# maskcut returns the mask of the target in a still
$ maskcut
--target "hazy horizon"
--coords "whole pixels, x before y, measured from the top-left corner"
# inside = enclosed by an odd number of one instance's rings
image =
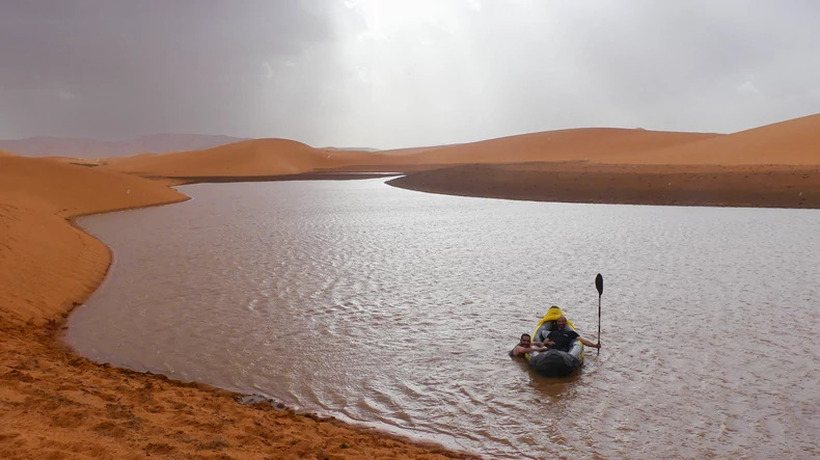
[[[820,3],[802,0],[746,2],[740,0],[652,2],[575,1],[571,2],[449,0],[445,1],[246,1],[239,3],[216,0],[144,1],[67,0],[63,1],[9,1],[0,6],[0,139],[47,137],[126,141],[159,134],[223,135],[240,138],[286,138],[314,146],[355,147],[385,149],[461,143],[557,129],[605,127],[666,131],[732,133],[820,112],[820,62],[813,58],[820,41],[813,19],[820,16]]]

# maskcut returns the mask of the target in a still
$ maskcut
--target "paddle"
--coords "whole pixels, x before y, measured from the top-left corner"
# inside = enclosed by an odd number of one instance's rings
[[[603,278],[600,273],[596,275],[595,283],[596,287],[599,294],[598,309],[598,344],[600,344],[601,330],[601,298],[603,291]],[[598,348],[597,354],[601,353],[600,352],[600,348]]]

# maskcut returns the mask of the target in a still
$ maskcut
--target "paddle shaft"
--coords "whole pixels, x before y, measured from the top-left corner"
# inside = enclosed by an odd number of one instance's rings
[[[599,273],[596,277],[595,282],[597,291],[599,292],[598,311],[598,342],[599,346],[597,350],[597,354],[600,354],[601,330],[601,298],[603,291],[603,276]]]
[[[600,345],[601,339],[601,296],[599,293],[598,312],[598,342]],[[597,353],[599,356],[600,352],[600,346],[597,350]]]

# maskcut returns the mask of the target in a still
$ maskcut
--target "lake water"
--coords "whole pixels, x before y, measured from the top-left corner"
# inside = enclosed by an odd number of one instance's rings
[[[496,458],[584,457],[625,458],[690,457],[817,458],[820,454],[820,346],[814,343],[820,328],[820,211],[812,210],[671,207],[543,203],[445,196],[396,189],[378,180],[322,181],[194,185],[179,188],[194,199],[186,203],[82,218],[78,223],[113,249],[115,259],[108,277],[90,300],[71,315],[66,340],[81,354],[101,362],[270,397],[298,408]],[[586,338],[596,340],[599,302],[593,279],[599,271],[604,277],[601,353],[589,352],[582,373],[565,379],[543,378],[506,354],[522,332],[529,332],[550,305],[560,305]]]

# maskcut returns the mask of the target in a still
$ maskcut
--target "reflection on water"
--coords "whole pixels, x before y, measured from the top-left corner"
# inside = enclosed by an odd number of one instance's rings
[[[100,361],[271,397],[301,408],[496,457],[649,457],[820,456],[820,403],[818,351],[810,342],[819,330],[820,212],[799,210],[659,207],[537,203],[433,195],[391,188],[381,179],[337,182],[289,182],[183,186],[193,200],[182,204],[83,218],[79,223],[115,250],[111,274],[90,301],[71,316],[66,340],[82,354]],[[521,333],[530,330],[551,304],[560,305],[585,336],[593,339],[597,330],[597,295],[593,278],[599,271],[605,276],[601,354],[588,353],[584,372],[566,379],[542,379],[506,355]]]

